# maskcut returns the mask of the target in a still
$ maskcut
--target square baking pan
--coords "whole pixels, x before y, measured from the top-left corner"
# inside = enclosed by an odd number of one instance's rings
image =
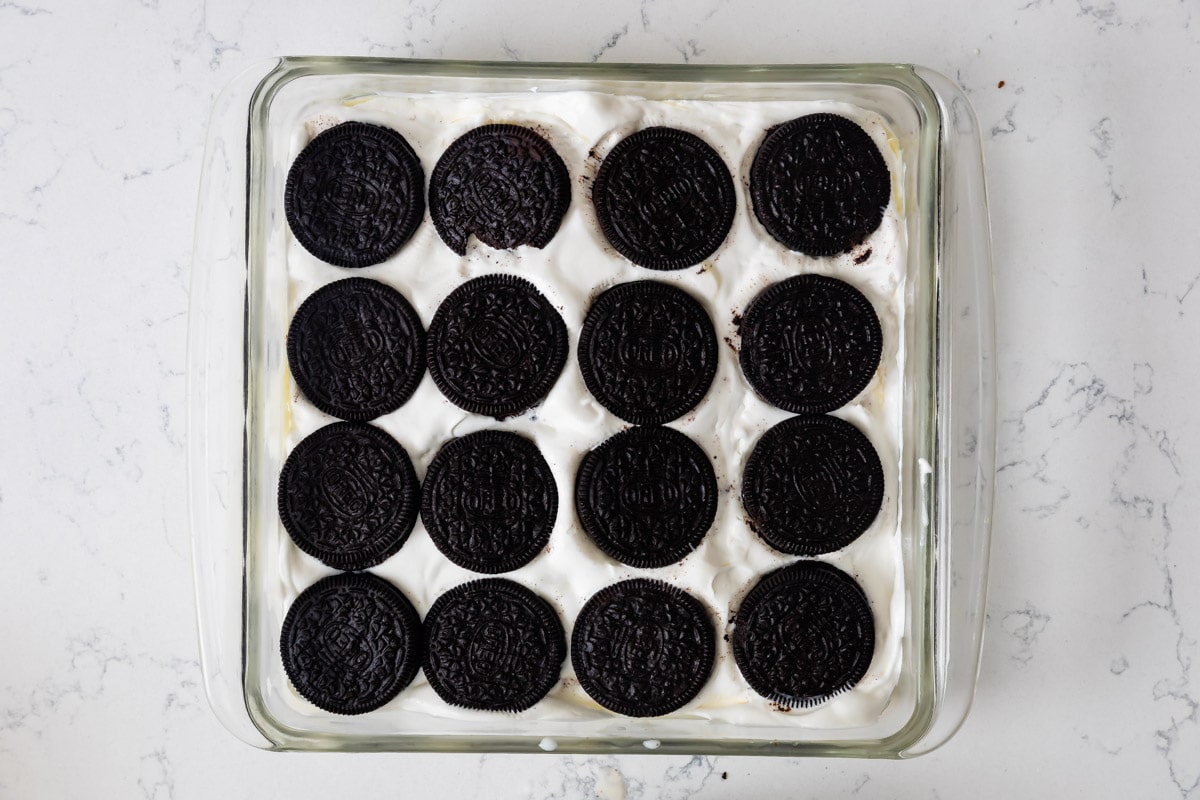
[[[286,57],[250,68],[226,88],[216,101],[204,159],[196,232],[189,327],[189,495],[202,667],[209,700],[221,721],[242,740],[269,749],[366,751],[630,752],[905,757],[927,752],[949,738],[964,720],[973,696],[983,631],[994,463],[994,378],[991,262],[978,121],[960,89],[934,71],[909,65],[703,66],[534,64]],[[283,221],[283,187],[289,164],[313,133],[332,122],[355,119],[404,128],[439,123],[438,147],[416,145],[427,170],[453,132],[494,120],[485,109],[518,113],[554,140],[556,125],[569,130],[573,199],[563,231],[576,230],[575,252],[591,243],[610,281],[659,277],[605,252],[588,212],[587,181],[618,123],[573,117],[567,109],[578,97],[635,126],[679,119],[701,130],[728,127],[737,146],[722,149],[739,187],[738,215],[750,218],[744,173],[762,133],[798,110],[829,109],[855,119],[874,134],[894,173],[888,254],[861,249],[828,263],[788,257],[746,259],[766,282],[794,270],[883,277],[895,326],[876,385],[890,400],[857,400],[842,416],[889,408],[894,444],[881,450],[890,489],[872,540],[821,558],[858,575],[864,547],[888,548],[896,577],[868,594],[882,631],[863,690],[811,709],[785,711],[738,687],[727,640],[737,589],[709,598],[718,628],[717,676],[695,702],[666,717],[630,718],[607,712],[583,695],[567,661],[558,687],[542,705],[513,715],[440,708],[422,675],[392,704],[358,717],[329,714],[304,701],[289,684],[279,661],[282,618],[298,592],[331,570],[295,550],[277,516],[276,484],[284,460],[299,438],[331,420],[308,408],[290,380],[285,349],[288,322],[298,303],[319,284],[353,274],[385,280],[406,292],[405,264],[440,244],[433,233],[377,267],[354,271],[308,262]],[[754,543],[729,549],[726,541],[745,534],[736,491],[725,494],[709,550],[684,560],[692,570],[649,576],[735,585],[791,560]],[[555,466],[562,506],[542,573],[517,571],[510,576],[548,594],[569,627],[577,605],[538,582],[547,569],[566,580],[600,585],[641,573],[600,563],[568,573],[564,554],[587,546],[568,502],[579,452],[566,452]],[[678,425],[712,449],[737,438],[722,484],[735,485],[748,441],[781,416],[698,422],[694,414]],[[376,571],[407,592],[423,615],[433,596],[472,576],[460,569],[401,571],[388,561]],[[420,445],[407,437],[415,423],[401,410],[378,421],[409,448],[422,475],[434,444],[496,422],[456,420]],[[457,265],[450,281],[522,266],[519,256],[475,253]],[[735,256],[719,252],[682,281],[702,296]],[[736,307],[717,312],[717,334],[730,337],[722,368],[736,375]],[[555,426],[548,407],[505,425],[534,437]],[[419,523],[407,550],[436,555]],[[755,235],[745,218],[730,238]],[[418,298],[417,309],[427,325],[433,309]],[[720,579],[696,571],[719,563]]]

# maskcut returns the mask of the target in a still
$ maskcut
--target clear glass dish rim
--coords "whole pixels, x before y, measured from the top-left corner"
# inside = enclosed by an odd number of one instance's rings
[[[927,584],[920,597],[928,629],[922,643],[928,650],[916,713],[899,733],[882,740],[806,742],[687,739],[661,742],[658,752],[782,755],[905,756],[932,749],[950,736],[966,716],[977,670],[990,534],[990,496],[994,454],[994,375],[990,375],[992,341],[990,249],[977,122],[960,91],[944,77],[915,66],[879,64],[723,66],[566,64],[338,58],[287,58],[254,67],[232,84],[214,110],[198,217],[189,341],[189,499],[203,668],[206,688],[218,717],[242,739],[273,749],[321,749],[537,752],[539,737],[526,736],[327,741],[293,738],[278,730],[265,730],[253,707],[252,692],[233,690],[228,646],[221,643],[229,609],[213,602],[231,554],[214,553],[213,485],[204,483],[216,467],[232,463],[228,453],[214,455],[208,436],[215,425],[213,393],[223,382],[213,379],[213,295],[231,288],[214,289],[211,229],[214,136],[223,99],[250,129],[277,87],[302,76],[379,73],[431,77],[612,80],[702,83],[834,83],[883,85],[903,90],[922,114],[922,164],[930,164],[927,211],[921,222],[928,225],[932,326],[928,350],[932,413],[920,435],[931,466],[921,494],[929,498]],[[949,594],[965,566],[971,587],[966,642],[954,641],[948,616]],[[641,736],[624,738],[561,740],[559,752],[646,752]],[[975,302],[976,314],[968,325],[960,314],[946,315],[959,272],[968,275],[958,290]],[[947,457],[966,427],[976,444],[968,464]],[[242,417],[247,434],[249,336],[243,329]],[[974,201],[975,214],[964,221],[947,217],[955,199]],[[970,517],[957,512],[965,503],[951,503],[968,483],[973,487]],[[951,165],[977,178],[963,187],[947,181]],[[962,392],[977,399],[963,411],[954,410],[955,389],[967,383]],[[245,326],[250,315],[248,296],[239,316]],[[245,631],[247,602],[243,585],[241,627]],[[953,366],[966,349],[967,370]],[[966,378],[973,360],[985,367]],[[242,155],[248,178],[254,157]],[[253,444],[247,440],[242,455],[243,467]],[[248,252],[243,249],[240,267],[247,269]],[[239,654],[245,671],[246,647]]]

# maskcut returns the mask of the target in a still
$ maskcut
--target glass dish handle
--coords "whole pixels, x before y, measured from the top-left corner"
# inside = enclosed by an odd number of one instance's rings
[[[245,205],[248,108],[261,79],[278,65],[277,58],[253,65],[229,84],[215,100],[205,149],[196,222],[190,294],[187,381],[188,504],[202,673],[208,701],[223,724],[243,741],[263,748],[271,746],[251,721],[245,705],[243,686],[243,614],[244,426],[233,423],[245,419],[244,384],[246,290]]]
[[[937,425],[940,485],[937,489],[942,513],[936,522],[941,554],[936,582],[940,624],[935,640],[940,701],[935,718],[925,736],[902,755],[913,756],[931,751],[947,741],[961,727],[972,705],[979,669],[985,619],[995,463],[996,393],[993,275],[981,136],[977,117],[961,88],[940,73],[919,67],[914,70],[935,92],[941,114],[941,239],[939,243],[939,315],[938,382],[944,392]]]

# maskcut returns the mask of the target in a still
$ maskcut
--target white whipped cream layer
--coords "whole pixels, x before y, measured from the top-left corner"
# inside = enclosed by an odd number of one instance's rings
[[[350,276],[370,277],[400,290],[428,326],[441,300],[466,280],[491,273],[516,274],[534,283],[560,313],[569,331],[570,350],[565,369],[544,400],[526,413],[500,421],[464,412],[440,395],[428,373],[404,407],[374,421],[405,447],[420,479],[439,448],[451,438],[490,428],[519,432],[535,441],[554,473],[559,495],[558,521],[546,549],[526,566],[502,576],[531,588],[558,609],[569,641],[573,620],[589,597],[604,586],[632,577],[658,578],[689,591],[709,608],[717,635],[717,655],[711,677],[694,701],[665,717],[633,722],[599,706],[579,686],[568,658],[558,683],[541,703],[516,715],[465,710],[444,704],[421,674],[389,704],[355,721],[355,731],[482,734],[532,730],[542,735],[612,736],[653,730],[655,736],[771,735],[770,729],[849,729],[876,724],[887,707],[913,689],[903,677],[902,648],[906,611],[902,529],[899,515],[906,255],[902,163],[897,143],[878,114],[834,101],[655,101],[598,92],[568,91],[501,94],[367,94],[348,101],[313,99],[289,140],[274,143],[276,157],[288,165],[317,132],[351,119],[385,125],[403,134],[421,159],[427,182],[438,158],[454,140],[481,124],[512,123],[533,127],[548,139],[569,168],[572,200],[556,236],[545,249],[492,250],[473,239],[464,258],[442,243],[427,215],[413,237],[386,263],[360,270],[338,269],[311,256],[290,236],[268,269],[286,269],[289,317],[310,294],[325,284]],[[819,557],[854,576],[868,596],[877,632],[870,670],[854,688],[816,707],[783,711],[751,690],[736,667],[728,640],[732,614],[748,590],[765,574],[798,559],[772,550],[748,526],[740,500],[740,475],[761,433],[790,415],[757,398],[741,374],[736,352],[739,342],[735,320],[764,287],[802,272],[832,275],[857,287],[873,303],[885,335],[880,369],[859,397],[833,414],[854,423],[872,441],[884,465],[885,497],[881,512],[867,531],[845,549]],[[686,290],[706,307],[721,343],[717,374],[707,396],[687,415],[670,423],[713,456],[720,494],[715,522],[699,547],[678,564],[652,571],[627,567],[600,553],[581,528],[574,512],[573,486],[578,465],[586,452],[628,426],[589,395],[576,364],[577,337],[592,298],[614,285],[649,278]],[[617,254],[600,233],[588,192],[599,163],[616,142],[634,131],[659,124],[695,132],[720,153],[735,179],[738,203],[733,228],[720,248],[700,265],[668,273],[639,268]],[[893,197],[879,229],[851,253],[817,260],[789,251],[768,235],[753,215],[747,184],[750,164],[768,127],[817,111],[841,114],[859,123],[879,147],[892,173]],[[423,616],[447,589],[480,577],[440,555],[420,521],[399,553],[371,571],[398,586]],[[263,552],[275,555],[266,577],[267,618],[281,620],[298,593],[334,571],[297,549],[276,519],[263,525]],[[284,399],[273,429],[291,447],[334,419],[318,411],[290,384],[270,392]],[[336,731],[343,723],[308,703],[288,685],[275,652],[269,665],[275,692],[286,699],[290,715]]]

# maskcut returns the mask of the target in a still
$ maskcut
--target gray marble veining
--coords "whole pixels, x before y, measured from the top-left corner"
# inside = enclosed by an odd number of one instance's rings
[[[981,5],[944,2],[820,4],[624,0],[584,5],[433,0],[338,6],[283,3],[26,0],[0,3],[0,364],[0,636],[0,798],[152,798],[378,796],[589,798],[781,797],[1200,797],[1200,678],[1194,670],[1200,636],[1200,591],[1190,575],[1200,560],[1200,431],[1193,408],[1200,389],[1195,357],[1200,271],[1200,162],[1190,141],[1200,124],[1195,65],[1200,63],[1200,6],[1191,0],[1029,0]],[[184,344],[193,212],[208,111],[219,88],[255,59],[286,53],[676,63],[914,61],[953,75],[973,98],[985,133],[996,257],[1000,428],[992,591],[978,701],[963,731],[942,750],[911,763],[659,757],[284,755],[254,752],[221,730],[205,703],[197,664],[184,501]]]

